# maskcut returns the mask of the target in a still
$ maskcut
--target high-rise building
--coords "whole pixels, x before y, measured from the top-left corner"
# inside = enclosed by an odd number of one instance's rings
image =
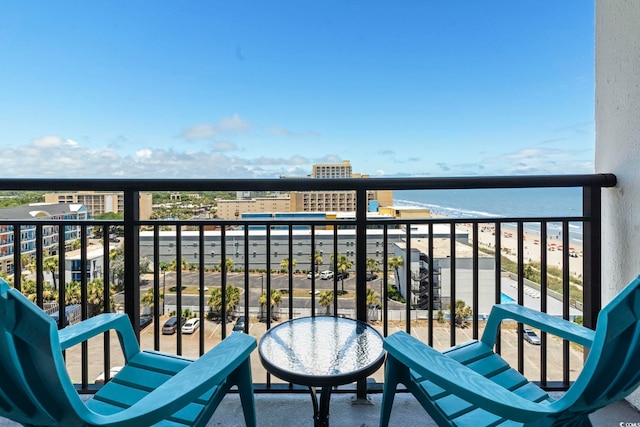
[[[348,212],[356,210],[356,194],[352,191],[306,191],[304,192],[291,192],[290,202],[291,208],[291,212]],[[346,160],[338,164],[314,164],[311,177],[313,179],[324,179],[369,178],[369,175],[353,173],[350,161]],[[367,192],[368,210],[377,210],[377,206],[388,206],[393,204],[393,193],[389,190],[372,190]]]

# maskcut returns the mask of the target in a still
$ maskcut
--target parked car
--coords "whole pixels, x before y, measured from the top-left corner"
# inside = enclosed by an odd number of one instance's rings
[[[349,272],[337,272],[336,275],[336,279],[338,280],[342,280],[344,278],[348,278],[349,276]]]
[[[523,335],[526,341],[527,341],[531,344],[536,345],[540,345],[541,341],[539,337],[532,329],[524,327],[523,330],[524,331]]]
[[[325,280],[327,280],[333,278],[334,274],[334,272],[330,270],[324,270],[326,271],[322,271],[320,275],[320,279]]]
[[[173,316],[175,317],[170,317],[165,323],[163,326],[162,330],[162,334],[165,335],[169,335],[173,334],[177,332],[178,324],[178,322],[177,317]],[[180,319],[180,328],[186,321],[186,319],[183,315]]]
[[[150,315],[141,315],[139,319],[139,324],[140,330],[141,330],[147,326],[152,323],[153,319],[154,318]]]
[[[114,377],[123,367],[121,366],[115,366],[110,368],[109,373],[109,377],[110,379]],[[95,384],[101,384],[105,383],[105,374],[103,371],[94,381]]]
[[[308,272],[307,277],[307,279],[311,279],[313,277],[314,273],[312,272]],[[315,273],[315,276],[316,278],[319,277],[319,273]]]
[[[239,332],[243,333],[244,332],[245,324],[245,318],[244,316],[240,316],[236,321],[233,328],[233,332]]]
[[[376,279],[379,277],[376,274],[372,273],[367,273],[366,276],[366,281],[371,281]]]
[[[193,318],[188,320],[187,320],[185,324],[181,327],[182,333],[188,334],[192,334],[199,328],[200,322],[201,321],[197,318]]]

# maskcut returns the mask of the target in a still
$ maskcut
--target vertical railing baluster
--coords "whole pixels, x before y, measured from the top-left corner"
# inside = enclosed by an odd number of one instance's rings
[[[406,222],[405,227],[405,277],[405,331],[409,334],[411,334],[411,315],[412,293],[412,273],[411,269],[412,265],[412,260],[411,229],[411,224]]]
[[[456,345],[456,268],[456,232],[455,221],[449,222],[450,228],[450,290],[451,288],[450,295],[451,295],[450,302],[450,340],[451,346]]]
[[[563,283],[563,319],[569,320],[570,310],[570,277],[569,254],[569,224],[567,220],[563,220],[562,225],[562,261]],[[567,340],[563,340],[563,386],[568,387],[570,383],[570,342]]]
[[[602,260],[601,245],[601,223],[602,219],[601,204],[601,193],[602,191],[600,187],[583,187],[583,214],[587,219],[583,224],[583,325],[591,329],[595,329],[597,318],[602,304],[601,293],[601,264]]]
[[[140,339],[139,321],[140,311],[140,290],[139,281],[140,277],[139,260],[139,243],[138,222],[140,218],[139,199],[139,191],[130,189],[124,190],[124,299],[125,311],[129,317],[138,340]],[[102,237],[106,242],[109,238],[109,234],[107,233]]]
[[[200,325],[199,338],[199,355],[203,355],[205,352],[205,335],[206,331],[205,312],[205,300],[206,296],[205,291],[205,244],[204,225],[198,225],[199,237],[199,301],[198,301]],[[245,255],[245,260],[249,258]]]
[[[548,276],[547,278],[548,267],[547,226],[547,222],[543,221],[540,225],[540,248],[541,252],[540,256],[541,264],[540,270],[541,300],[541,312],[546,313],[548,309],[547,307],[548,289]],[[548,349],[547,344],[547,333],[543,331],[541,333],[541,359],[540,380],[542,388],[547,386],[547,353]]]
[[[473,221],[472,226],[473,245],[472,250],[472,272],[473,276],[472,281],[472,316],[473,338],[477,340],[479,336],[479,324],[478,326],[479,318],[478,314],[479,308],[479,246],[478,223]]]
[[[428,231],[429,235],[428,244],[429,279],[429,301],[428,320],[429,324],[428,329],[428,345],[433,346],[434,337],[433,316],[435,285],[434,287],[435,273],[434,250],[434,239],[433,235],[434,231],[434,224],[430,222],[428,225]],[[442,297],[441,290],[441,282],[440,285],[439,294],[440,310],[441,310]]]

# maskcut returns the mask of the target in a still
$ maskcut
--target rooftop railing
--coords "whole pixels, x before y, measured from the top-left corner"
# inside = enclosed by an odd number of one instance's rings
[[[121,310],[129,316],[137,335],[149,347],[196,357],[233,331],[230,319],[244,316],[244,331],[258,334],[278,321],[304,315],[342,315],[373,323],[386,336],[400,328],[439,349],[481,335],[488,306],[508,300],[581,322],[593,329],[601,306],[601,190],[616,185],[615,176],[608,174],[586,175],[454,178],[210,180],[66,180],[0,179],[0,190],[120,192],[124,194],[124,220],[25,218],[0,219],[0,257],[11,260],[14,286],[26,292],[27,277],[34,277],[33,299],[41,308],[54,299],[59,313],[64,313],[74,290],[68,283],[77,279],[81,319],[102,311]],[[582,213],[576,216],[398,218],[368,215],[370,191],[560,188],[580,188],[582,193]],[[354,191],[357,209],[353,217],[242,218],[227,220],[214,218],[141,220],[139,194],[157,191],[188,192],[239,191],[300,192]],[[532,375],[526,360],[535,359],[534,372],[543,388],[565,389],[580,371],[580,350],[541,334],[540,352],[525,344],[523,328],[506,324],[497,351],[509,353],[521,372]],[[79,389],[89,390],[96,369],[107,373],[118,357],[110,354],[114,339],[106,333],[97,351],[86,343],[77,355],[67,355],[68,364],[76,364]],[[163,337],[161,327],[169,312],[182,313],[187,309],[201,319],[199,332],[186,338],[178,327],[175,336]],[[87,250],[81,250],[74,264],[81,267],[75,272],[62,268],[77,241],[81,249],[91,248],[90,234],[97,232],[103,235],[101,262],[95,265]],[[141,333],[139,320],[144,306],[153,306],[152,332]],[[266,374],[254,375],[260,390],[284,390]],[[572,226],[582,228],[582,253],[570,251]],[[529,260],[532,242],[525,240],[526,229],[537,229],[536,262]],[[112,249],[122,246],[124,267],[115,268]],[[549,265],[550,250],[563,247],[560,265]],[[562,230],[554,246],[548,246],[550,224]],[[372,387],[363,380],[356,385],[357,395],[364,396]],[[47,295],[46,273],[58,285],[53,295]],[[320,266],[335,273],[327,281],[315,274]],[[119,284],[123,291],[114,295],[111,287],[99,283]],[[123,243],[108,237],[118,227]],[[511,250],[504,247],[506,239],[515,242]],[[58,316],[59,327],[65,327],[65,316]],[[144,293],[153,296],[143,304]],[[571,270],[578,262],[579,275]],[[146,262],[152,267],[144,275]]]

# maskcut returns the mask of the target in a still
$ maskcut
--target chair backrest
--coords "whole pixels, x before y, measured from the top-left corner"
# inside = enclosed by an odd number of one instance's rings
[[[83,406],[66,371],[59,344],[57,328],[55,322],[40,309],[17,290],[11,288],[4,280],[0,279],[0,415],[24,424],[45,425],[53,425],[66,422],[75,423],[80,422],[74,409]]]
[[[582,371],[575,383],[566,394],[562,400],[569,400],[571,405],[568,411],[573,413],[590,412],[622,399],[636,389],[640,383],[640,276],[630,283],[605,307],[601,311],[598,317],[594,341]]]

